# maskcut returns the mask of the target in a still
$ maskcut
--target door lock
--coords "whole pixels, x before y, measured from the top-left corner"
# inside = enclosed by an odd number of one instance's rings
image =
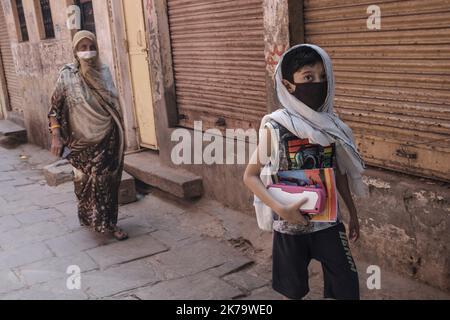
[[[216,122],[216,126],[220,126],[222,127],[226,126],[226,122],[225,118],[221,117],[219,117]]]
[[[416,152],[409,152],[403,149],[400,149],[396,150],[396,155],[403,158],[410,159],[417,159],[418,156]]]

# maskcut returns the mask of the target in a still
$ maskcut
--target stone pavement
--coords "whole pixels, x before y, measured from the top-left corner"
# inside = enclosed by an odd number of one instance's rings
[[[13,149],[0,148],[0,299],[283,299],[270,287],[271,271],[271,235],[258,230],[254,218],[226,208],[212,200],[204,199],[194,202],[182,201],[152,189],[148,195],[140,195],[138,202],[120,207],[120,226],[130,233],[130,240],[120,243],[110,237],[96,234],[79,226],[76,211],[76,202],[71,182],[55,187],[46,186],[41,168],[57,160],[46,151],[31,145],[23,145]],[[361,280],[362,299],[449,299],[449,295],[420,283],[383,271],[382,278],[382,290],[366,290],[366,264],[356,259]],[[322,290],[321,270],[319,263],[312,263],[310,270],[310,281],[311,291],[307,299],[320,299]],[[77,266],[81,272],[81,289],[69,290],[66,282],[71,275],[66,273],[69,266]]]

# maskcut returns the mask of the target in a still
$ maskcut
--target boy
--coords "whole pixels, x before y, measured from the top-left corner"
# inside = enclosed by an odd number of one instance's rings
[[[300,210],[305,201],[289,204],[280,203],[268,192],[260,177],[261,167],[268,164],[260,162],[259,154],[260,150],[267,150],[267,156],[273,158],[274,149],[279,151],[275,156],[279,171],[317,168],[317,154],[296,154],[293,158],[286,154],[288,141],[308,139],[308,144],[325,147],[334,144],[337,165],[333,165],[336,178],[336,186],[350,212],[349,232],[351,241],[356,241],[359,236],[359,224],[356,210],[349,188],[357,195],[363,195],[367,192],[361,178],[364,168],[364,164],[355,146],[352,131],[333,113],[334,87],[334,77],[330,58],[322,48],[312,45],[298,45],[286,52],[280,61],[275,74],[277,95],[283,108],[265,117],[261,127],[265,132],[245,172],[244,183],[255,194],[255,198],[267,205],[274,211],[273,268],[273,289],[291,299],[301,299],[309,293],[308,278],[308,266],[312,258],[321,262],[324,275],[324,297],[336,299],[359,299],[359,286],[357,270],[349,249],[345,228],[342,222],[339,208],[337,221],[332,223],[311,222],[309,216]],[[277,139],[274,140],[274,129],[278,130]]]

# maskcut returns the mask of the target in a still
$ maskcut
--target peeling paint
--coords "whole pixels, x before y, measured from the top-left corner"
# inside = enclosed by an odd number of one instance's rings
[[[416,240],[415,238],[408,235],[405,230],[395,226],[391,224],[385,224],[380,227],[374,226],[376,225],[370,225],[373,229],[373,235],[376,235],[377,238],[386,239],[395,239],[396,242],[410,243],[413,242],[413,244]]]
[[[430,192],[429,195],[430,200],[437,201],[444,201],[444,197],[437,194],[433,192]]]
[[[267,70],[272,76],[275,72],[276,66],[277,66],[281,58],[281,57],[288,48],[288,46],[283,44],[281,45],[273,44],[273,46],[270,50],[270,51],[266,53],[266,60]]]
[[[424,202],[428,202],[428,200],[425,195],[426,191],[422,190],[423,191],[413,193],[413,194],[418,201]]]
[[[419,201],[424,202],[432,201],[441,202],[445,201],[445,198],[443,196],[439,195],[436,193],[431,191],[421,190],[421,191],[413,193],[414,197]]]
[[[379,189],[391,189],[391,187],[390,183],[381,180],[381,179],[366,177],[368,176],[363,176],[363,182],[368,186],[372,186]]]

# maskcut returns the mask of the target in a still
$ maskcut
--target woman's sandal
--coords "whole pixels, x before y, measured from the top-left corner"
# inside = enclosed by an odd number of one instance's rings
[[[121,229],[117,227],[111,231],[114,238],[118,240],[119,241],[127,240],[129,237],[127,233]]]

